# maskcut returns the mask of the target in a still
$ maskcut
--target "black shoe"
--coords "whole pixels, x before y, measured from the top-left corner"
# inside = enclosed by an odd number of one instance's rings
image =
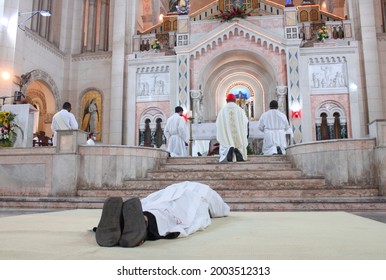
[[[104,203],[101,218],[97,228],[96,229],[96,240],[99,245],[105,247],[110,247],[118,245],[119,241],[121,237],[121,227],[120,222],[121,218],[123,201],[121,197],[112,197],[107,199]]]
[[[122,211],[124,223],[121,238],[118,244],[122,247],[133,247],[141,245],[145,241],[147,233],[147,229],[141,203],[139,198],[133,198],[128,200],[123,203]]]
[[[278,145],[277,148],[277,152],[280,156],[281,155],[283,154],[281,149]]]
[[[233,160],[234,147],[230,147],[227,155],[227,160],[228,162],[232,162]]]
[[[203,155],[199,152],[197,152],[198,157],[199,156],[201,156]]]
[[[239,163],[239,161],[244,161],[243,157],[240,151],[236,148],[235,147],[234,153],[235,151],[236,159]]]

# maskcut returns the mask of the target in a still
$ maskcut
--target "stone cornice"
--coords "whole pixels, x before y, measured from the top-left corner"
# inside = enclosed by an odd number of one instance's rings
[[[59,50],[56,46],[49,42],[44,38],[40,36],[36,33],[27,28],[26,27],[25,33],[26,37],[30,39],[40,46],[47,50],[56,56],[63,60],[64,60],[65,56],[65,53]]]
[[[386,33],[377,33],[377,40],[380,41],[386,41]]]
[[[112,52],[92,52],[88,53],[84,53],[80,54],[72,55],[72,60],[73,62],[80,61],[86,61],[105,60],[110,60],[112,57]]]

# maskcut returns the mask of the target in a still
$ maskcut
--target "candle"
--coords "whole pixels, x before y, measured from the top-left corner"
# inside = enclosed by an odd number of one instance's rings
[[[192,110],[189,111],[189,116],[190,118],[194,116],[193,115]]]

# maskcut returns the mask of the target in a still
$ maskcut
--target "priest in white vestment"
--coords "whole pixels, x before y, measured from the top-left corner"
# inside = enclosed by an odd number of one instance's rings
[[[187,236],[195,232],[203,229],[211,224],[211,218],[224,217],[229,215],[230,209],[217,192],[212,189],[207,185],[196,182],[184,181],[186,182],[176,183],[154,193],[141,200],[143,211],[152,213],[155,216],[158,229],[159,236],[164,237],[177,232],[179,237],[183,237]]]
[[[259,129],[264,132],[264,137],[262,151],[264,155],[282,154],[286,154],[285,150],[287,146],[286,137],[286,132],[289,128],[289,123],[286,115],[278,110],[278,101],[274,100],[270,102],[270,109],[262,114],[259,121]]]
[[[57,130],[65,130],[78,129],[78,124],[76,120],[74,115],[71,112],[72,107],[70,103],[66,101],[63,105],[62,110],[56,113],[53,117],[52,121],[51,128],[54,132],[53,141],[53,146],[56,146],[57,140]]]
[[[177,183],[155,192],[140,200],[137,198],[132,198],[125,201],[120,197],[111,197],[107,199],[104,204],[100,221],[97,227],[93,229],[96,233],[96,241],[100,246],[109,247],[115,246],[128,247],[134,247],[142,245],[147,240],[172,239],[179,237],[185,237],[197,231],[202,230],[211,224],[211,218],[227,217],[230,213],[230,208],[223,200],[217,192],[212,189],[207,185],[196,182],[184,181],[186,182]]]
[[[217,140],[220,144],[219,153],[220,157],[219,162],[231,162],[236,160],[239,161],[243,161],[247,159],[248,133],[248,119],[243,109],[241,108],[235,103],[236,99],[234,94],[228,94],[226,99],[227,103],[220,111],[217,117],[216,123],[217,131]]]
[[[188,156],[187,147],[188,140],[187,137],[187,124],[185,120],[182,116],[183,108],[178,105],[175,109],[175,113],[168,119],[164,130],[164,134],[167,140],[168,144],[167,150],[170,154],[171,157],[179,157]]]

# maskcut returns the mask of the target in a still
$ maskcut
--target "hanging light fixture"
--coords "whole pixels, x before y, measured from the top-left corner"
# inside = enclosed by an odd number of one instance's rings
[[[38,14],[40,14],[42,16],[47,17],[51,16],[51,12],[48,10],[41,10],[37,11],[28,12],[20,13],[19,11],[19,16],[26,15],[31,15],[25,19],[19,23],[18,22],[18,27],[23,31],[25,31],[25,23],[33,17]]]

